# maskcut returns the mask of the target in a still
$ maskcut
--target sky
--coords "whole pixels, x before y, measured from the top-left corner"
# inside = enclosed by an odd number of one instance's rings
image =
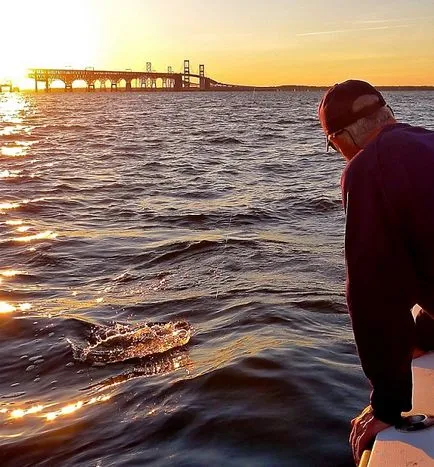
[[[183,59],[190,59],[192,70],[197,72],[199,64],[205,64],[205,74],[220,82],[250,85],[271,85],[292,84],[328,86],[351,77],[366,80],[375,85],[434,85],[434,0],[428,0],[194,0],[79,0],[0,0],[0,42],[2,49],[0,57],[0,78],[9,78],[22,87],[33,87],[32,82],[25,78],[28,67],[57,68],[83,68],[91,66],[97,69],[124,70],[144,70],[148,61],[156,71],[166,71],[169,64],[176,73],[182,71]]]

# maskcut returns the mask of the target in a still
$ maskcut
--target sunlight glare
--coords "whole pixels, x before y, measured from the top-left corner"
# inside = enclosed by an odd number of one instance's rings
[[[20,275],[25,274],[24,272],[19,270],[7,269],[8,270],[4,270],[0,271],[0,275],[4,277],[13,277],[17,275]]]
[[[87,401],[83,401],[81,400],[74,403],[71,403],[63,407],[57,411],[53,411],[48,413],[43,416],[47,421],[53,421],[58,417],[71,414],[81,409],[86,406],[94,404],[98,402],[104,402],[110,399],[112,395],[104,395],[102,396],[93,397]]]
[[[5,171],[0,171],[0,178],[15,178],[19,176],[20,171],[18,170],[3,170]]]
[[[9,409],[4,407],[0,409],[0,414],[5,414],[8,418],[17,420],[29,415],[34,415],[38,414],[38,417],[46,420],[47,421],[52,421],[59,417],[69,415],[89,405],[105,402],[111,399],[112,395],[105,394],[107,395],[94,396],[88,400],[80,400],[76,402],[69,403],[58,410],[53,410],[53,403],[46,405],[40,403],[27,408],[13,408]],[[44,412],[45,410],[51,410],[46,412]]]
[[[26,78],[28,67],[62,67],[69,65],[82,68],[95,62],[100,41],[98,39],[98,15],[94,14],[92,3],[84,0],[75,0],[65,16],[62,11],[57,0],[45,0],[43,8],[39,2],[22,1],[2,3],[2,37],[9,39],[11,46],[4,44],[0,66],[0,79],[11,79],[14,85],[22,87],[31,87],[31,81]],[[38,47],[29,46],[35,43],[35,33],[37,37]]]
[[[1,301],[0,304],[0,314],[4,314],[11,313],[17,310],[16,309],[16,308],[8,303],[3,301]]]
[[[7,220],[5,223],[8,225],[21,225],[23,224],[23,220]]]
[[[37,240],[54,239],[56,238],[58,234],[52,231],[48,230],[47,231],[41,232],[37,234],[20,237],[16,237],[12,240],[19,242],[29,242]]]
[[[22,157],[27,155],[27,150],[29,149],[25,146],[1,146],[0,151],[3,156],[10,157]]]
[[[0,211],[2,210],[15,209],[20,207],[20,204],[18,203],[10,203],[6,202],[4,203],[0,203]]]

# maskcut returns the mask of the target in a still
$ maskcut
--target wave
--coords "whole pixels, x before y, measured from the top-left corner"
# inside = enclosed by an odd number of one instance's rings
[[[26,264],[30,266],[39,267],[47,266],[52,267],[56,267],[63,268],[68,262],[73,260],[69,260],[66,258],[57,256],[57,255],[49,253],[49,249],[45,250],[47,251],[36,250],[28,260]]]
[[[83,130],[87,130],[91,129],[91,127],[86,125],[74,124],[45,124],[47,125],[42,125],[40,128],[44,130],[49,130],[50,134],[54,132],[54,133],[60,130],[75,130],[79,131]]]
[[[280,120],[276,121],[276,124],[281,125],[292,125],[300,123],[300,121],[293,120],[289,119],[278,119]]]
[[[241,144],[244,142],[236,138],[230,137],[217,137],[208,140],[206,141],[212,144],[230,145],[235,144]]]
[[[26,141],[33,142],[38,141],[38,138],[23,132],[19,132],[21,133],[16,133],[6,134],[0,135],[0,143],[4,142],[8,143],[9,142],[15,143],[19,146],[21,142],[28,142]],[[27,143],[23,145],[27,146]]]
[[[315,198],[299,198],[289,197],[286,201],[287,206],[296,210],[304,214],[319,213],[325,213],[342,209],[342,203],[340,198],[333,199],[326,197],[322,197],[320,196]]]
[[[340,302],[330,299],[303,299],[301,300],[292,300],[291,304],[295,305],[300,308],[311,311],[322,312],[343,314],[347,313],[347,308],[344,302]]]
[[[265,141],[274,140],[280,140],[287,139],[287,137],[283,135],[279,134],[267,133],[269,134],[264,134],[260,136],[259,140]]]
[[[218,240],[203,240],[186,242],[182,241],[169,245],[165,245],[161,247],[162,253],[157,250],[138,255],[135,260],[137,264],[149,266],[155,264],[161,265],[164,262],[176,259],[183,259],[190,258],[195,255],[218,250],[224,245],[249,246],[256,246],[256,241],[248,239],[233,238],[223,236]]]
[[[146,265],[159,264],[166,261],[181,257],[193,256],[198,253],[202,253],[208,251],[212,251],[216,246],[221,244],[219,242],[207,240],[202,240],[194,242],[178,242],[169,246],[166,245],[162,248],[165,252],[159,254],[156,252],[150,252],[138,257],[146,260]]]
[[[315,211],[320,212],[327,212],[336,210],[342,208],[342,203],[340,199],[333,199],[322,197],[309,200],[306,204],[307,206]]]

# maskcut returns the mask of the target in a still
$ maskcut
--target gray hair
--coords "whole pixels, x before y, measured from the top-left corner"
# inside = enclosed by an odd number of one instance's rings
[[[380,129],[387,124],[394,123],[395,119],[392,110],[386,105],[385,105],[370,115],[360,119],[345,128],[346,132],[343,132],[342,137],[347,138],[349,142],[356,143],[360,148],[364,147],[369,139],[370,134],[374,131]],[[360,109],[361,102],[354,101],[353,110]],[[373,96],[362,96],[362,98],[368,98]],[[364,105],[366,103],[367,99],[365,99]]]

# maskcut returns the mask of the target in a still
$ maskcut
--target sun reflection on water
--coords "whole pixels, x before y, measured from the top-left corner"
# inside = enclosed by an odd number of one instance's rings
[[[17,178],[19,175],[21,171],[17,170],[2,170],[4,171],[0,171],[0,178]]]
[[[5,223],[8,225],[21,225],[23,224],[23,220],[7,220]]]
[[[43,419],[48,422],[50,422],[60,417],[72,414],[88,406],[105,402],[111,399],[112,394],[103,394],[105,395],[95,396],[85,400],[79,400],[75,402],[68,403],[56,410],[53,410],[53,406],[61,404],[51,404],[47,405],[39,404],[34,405],[28,408],[15,408],[11,409],[4,407],[0,409],[0,413],[6,416],[10,420],[20,420],[30,415],[33,415]]]
[[[0,276],[7,277],[13,277],[17,275],[20,275],[25,274],[24,272],[19,270],[8,269],[6,270],[0,270]]]
[[[27,311],[31,309],[32,307],[33,306],[29,303],[25,303],[17,304],[16,306],[4,301],[0,301],[0,314],[5,314],[12,313],[18,310],[23,311]]]
[[[2,301],[0,303],[0,314],[4,314],[11,313],[17,310],[16,309],[13,305],[12,305],[6,302]]]
[[[5,203],[0,203],[0,210],[6,210],[15,209],[20,207],[20,205],[19,203],[15,203],[3,202]]]
[[[55,239],[58,235],[57,233],[49,230],[45,231],[36,234],[19,237],[14,237],[13,240],[19,242],[29,242],[37,240],[51,239]]]
[[[28,146],[23,146],[21,145],[17,146],[13,145],[15,146],[4,146],[0,147],[0,151],[1,155],[8,157],[22,157],[27,155]]]
[[[44,408],[44,406],[42,405],[38,405],[31,407],[28,409],[15,409],[10,412],[10,417],[16,419],[18,418],[22,418],[27,415],[41,412]],[[8,413],[6,408],[4,413]]]
[[[25,98],[21,94],[15,93],[6,93],[0,100],[0,121],[7,123],[19,124],[22,123],[22,116],[25,110],[28,109],[29,105]]]

